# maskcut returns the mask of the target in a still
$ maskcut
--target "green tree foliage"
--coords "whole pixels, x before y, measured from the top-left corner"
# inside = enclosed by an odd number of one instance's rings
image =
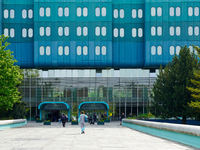
[[[172,61],[168,63],[166,67],[164,69],[160,68],[160,72],[156,81],[153,87],[151,96],[154,100],[151,104],[150,109],[151,113],[157,116],[161,116],[163,118],[178,117],[182,117],[182,123],[186,123],[186,117],[190,117],[191,116],[191,112],[188,106],[188,102],[189,102],[193,99],[191,96],[191,92],[186,88],[191,85],[191,78],[193,78],[193,68],[198,68],[198,60],[196,56],[192,53],[190,53],[190,51],[187,47],[183,47],[180,51],[179,57],[175,55]]]
[[[0,111],[6,111],[12,109],[14,103],[19,102],[20,102],[20,98],[17,86],[18,85],[21,83],[22,77],[20,73],[20,69],[19,66],[14,65],[15,62],[17,62],[13,57],[12,53],[10,50],[6,50],[6,47],[10,44],[6,42],[6,41],[8,37],[6,37],[3,35],[1,36],[0,37]]]
[[[190,87],[188,87],[188,90],[192,92],[191,96],[195,99],[195,101],[191,101],[189,104],[189,106],[193,109],[198,113],[200,113],[200,70],[198,69],[194,69],[194,79],[191,79],[191,81],[193,85]],[[200,57],[200,48],[199,48],[195,46],[194,45],[194,49],[197,50],[198,54],[199,59]]]
[[[23,76],[24,77],[39,77],[39,71],[36,69],[21,69],[20,72]]]

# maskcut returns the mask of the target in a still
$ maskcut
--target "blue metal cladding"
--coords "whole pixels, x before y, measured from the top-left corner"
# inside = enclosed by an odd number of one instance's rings
[[[199,16],[200,0],[189,0],[191,1],[183,0],[157,0],[159,1],[146,0],[145,3],[145,57],[145,62],[144,67],[158,67],[161,65],[166,65],[172,59],[175,54],[179,55],[179,51],[182,46],[186,46],[190,47],[191,51],[193,51],[192,45],[200,46],[199,39],[200,41],[199,28],[199,20],[200,20]]]
[[[14,58],[19,62],[15,63],[20,66],[22,68],[34,68],[34,59],[33,35],[32,33],[32,37],[29,32],[32,28],[33,30],[33,16],[31,16],[30,11],[33,10],[33,1],[21,0],[3,0],[2,13],[2,20],[3,20],[1,33],[2,31],[5,35],[5,33],[7,29],[7,36],[9,36],[8,42],[11,43],[8,47],[11,51],[13,51]],[[24,37],[22,37],[22,31],[23,29],[27,31]],[[23,16],[22,15],[22,11],[25,10],[27,15]]]
[[[176,53],[178,55],[181,47],[186,45],[192,49],[192,45],[200,46],[199,42],[200,38],[199,30],[200,22],[199,12],[200,4],[200,0],[108,0],[18,0],[0,0],[0,12],[3,12],[0,16],[0,34],[5,34],[11,37],[7,40],[12,44],[8,48],[14,52],[13,55],[19,61],[15,63],[23,68],[153,68],[165,65],[171,60]]]

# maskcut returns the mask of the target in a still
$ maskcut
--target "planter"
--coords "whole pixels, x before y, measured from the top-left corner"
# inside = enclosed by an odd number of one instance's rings
[[[44,125],[51,125],[51,122],[44,122]]]
[[[110,123],[110,120],[106,120],[103,122]]]
[[[104,125],[104,122],[97,122],[97,125]]]
[[[42,123],[44,121],[40,120],[36,120],[36,123]]]
[[[78,122],[77,121],[73,121],[72,120],[71,125],[78,125]]]

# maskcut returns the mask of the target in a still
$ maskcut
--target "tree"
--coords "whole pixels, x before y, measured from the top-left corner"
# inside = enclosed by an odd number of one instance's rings
[[[15,62],[17,62],[14,58],[11,51],[6,49],[9,44],[6,41],[8,37],[6,37],[3,35],[1,35],[0,38],[0,110],[2,111],[6,111],[12,109],[14,103],[19,102],[20,102],[20,98],[19,94],[18,89],[16,86],[20,84],[22,79],[22,75],[20,74],[20,70],[19,66],[14,65]]]
[[[183,47],[181,48],[179,56],[175,55],[172,61],[168,63],[164,69],[160,68],[160,73],[153,87],[151,97],[153,98],[153,102],[151,104],[150,109],[151,113],[157,116],[161,116],[163,118],[176,117],[174,118],[182,117],[182,123],[186,123],[186,118],[191,116],[190,106],[189,108],[188,106],[188,102],[189,102],[193,99],[191,96],[191,92],[186,88],[191,85],[191,78],[193,78],[193,68],[198,68],[198,60],[196,56],[192,53],[190,53],[190,51],[187,47]]]
[[[28,77],[39,77],[39,71],[36,69],[21,69],[20,72],[23,76],[27,78]]]
[[[194,79],[191,79],[191,81],[193,85],[190,87],[188,87],[188,90],[192,92],[191,96],[196,100],[194,101],[192,101],[189,103],[188,104],[191,108],[197,112],[197,114],[200,114],[200,70],[196,69],[194,69]],[[198,53],[198,57],[200,58],[200,48],[196,47],[195,45],[194,48]],[[199,118],[197,119],[200,119],[200,115],[196,116]]]

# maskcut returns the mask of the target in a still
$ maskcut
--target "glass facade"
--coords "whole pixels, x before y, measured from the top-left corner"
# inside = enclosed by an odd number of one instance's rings
[[[150,73],[149,70],[133,69],[125,69],[115,70],[111,69],[109,70],[50,70],[46,71],[38,70],[40,76],[36,77],[30,76],[25,74],[24,80],[21,84],[19,88],[22,96],[22,101],[26,103],[26,107],[30,109],[28,116],[32,118],[39,113],[38,107],[41,102],[65,102],[70,105],[71,114],[77,114],[78,110],[77,109],[80,103],[85,102],[98,101],[102,101],[107,102],[110,108],[109,111],[109,115],[111,115],[113,120],[119,117],[120,114],[124,112],[127,117],[131,113],[135,115],[141,114],[147,112],[147,105],[150,100],[150,92],[154,82],[156,78],[156,73]]]

